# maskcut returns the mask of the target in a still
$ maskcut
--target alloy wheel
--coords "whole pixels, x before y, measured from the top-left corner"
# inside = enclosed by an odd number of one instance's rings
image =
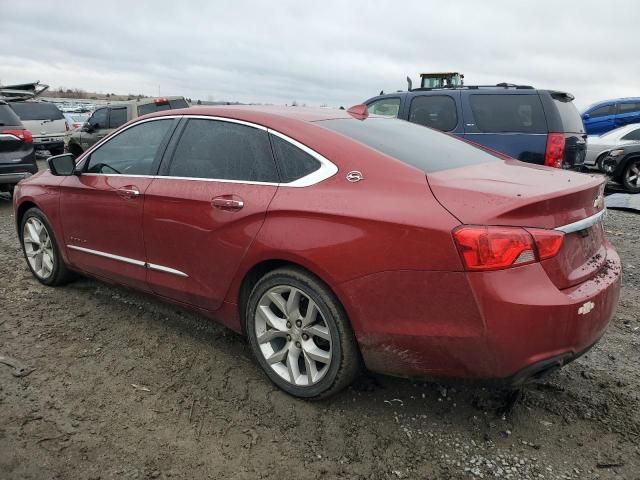
[[[625,179],[626,183],[633,188],[637,188],[640,187],[640,160],[632,160],[632,162],[626,170]]]
[[[270,368],[288,383],[298,386],[308,386],[318,383],[326,374],[332,362],[332,343],[329,325],[315,302],[300,289],[285,284],[270,289],[261,297],[255,312],[255,334],[261,352]]]
[[[37,217],[30,217],[25,223],[23,233],[23,241],[25,253],[30,266],[35,275],[44,280],[49,278],[53,272],[54,264],[54,252],[51,241],[51,238],[44,224]]]

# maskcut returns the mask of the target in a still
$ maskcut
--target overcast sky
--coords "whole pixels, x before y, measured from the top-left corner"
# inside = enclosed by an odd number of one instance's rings
[[[40,80],[53,86],[105,92],[175,95],[204,99],[285,104],[295,101],[311,105],[350,106],[380,92],[406,88],[405,76],[410,75],[416,85],[419,71],[458,71],[464,73],[468,84],[518,83],[573,92],[578,108],[605,98],[640,95],[640,62],[637,55],[640,1],[428,1],[285,1],[157,1],[57,2],[0,0],[0,83],[7,84]]]

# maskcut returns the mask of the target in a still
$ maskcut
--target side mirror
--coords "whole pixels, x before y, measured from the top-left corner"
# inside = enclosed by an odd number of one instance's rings
[[[584,113],[586,114],[583,114],[582,118],[584,119],[582,120],[587,120],[591,117],[590,116],[588,113]]]
[[[75,172],[75,156],[69,153],[60,155],[49,157],[47,161],[51,172],[54,176],[72,176]]]

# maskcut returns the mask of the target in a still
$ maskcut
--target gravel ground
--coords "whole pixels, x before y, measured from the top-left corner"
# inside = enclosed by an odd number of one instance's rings
[[[0,475],[4,479],[124,479],[147,478],[313,479],[320,478],[378,479],[446,479],[483,478],[540,479],[640,479],[639,347],[640,343],[640,215],[611,211],[606,227],[624,262],[623,292],[617,314],[600,344],[584,357],[559,372],[527,388],[511,412],[504,416],[505,392],[460,385],[454,387],[367,375],[334,399],[314,404],[287,397],[273,386],[254,363],[248,346],[241,337],[207,320],[154,299],[84,278],[62,288],[44,288],[30,276],[19,249],[10,201],[0,197],[0,354],[22,360],[34,372],[15,378],[10,367],[0,364]]]

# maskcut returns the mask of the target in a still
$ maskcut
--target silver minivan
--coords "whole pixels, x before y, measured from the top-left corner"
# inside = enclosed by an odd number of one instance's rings
[[[8,103],[16,113],[26,128],[32,132],[33,136],[33,144],[36,150],[48,150],[51,155],[63,154],[66,140],[69,133],[69,128],[64,116],[57,106],[51,103],[34,101],[26,101],[24,102],[14,102]]]

